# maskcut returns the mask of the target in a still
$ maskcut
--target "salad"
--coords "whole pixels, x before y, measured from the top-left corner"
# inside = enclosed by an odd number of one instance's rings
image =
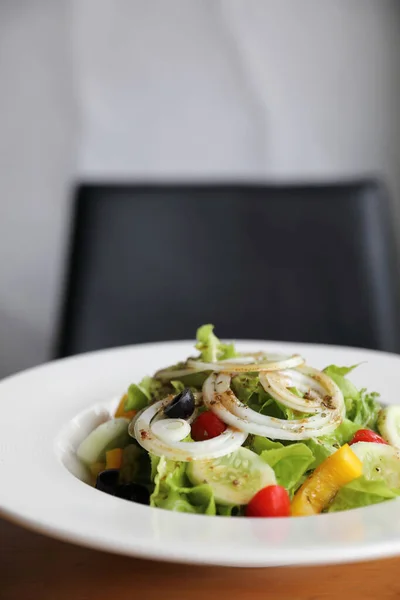
[[[179,364],[161,370],[137,384],[133,383],[122,397],[114,416],[91,432],[77,449],[77,456],[91,473],[93,484],[101,491],[129,500],[168,510],[207,515],[263,517],[303,516],[339,511],[376,504],[400,496],[400,406],[382,407],[377,393],[356,388],[347,376],[356,366],[342,367],[331,365],[320,371],[307,364],[300,355],[284,356],[262,352],[238,353],[233,344],[223,343],[215,336],[212,325],[204,325],[197,330],[196,355]]]

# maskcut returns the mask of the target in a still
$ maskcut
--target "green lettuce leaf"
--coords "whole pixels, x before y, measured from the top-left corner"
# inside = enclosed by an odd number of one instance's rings
[[[326,512],[336,512],[376,504],[400,496],[400,489],[390,489],[386,483],[382,480],[367,480],[363,476],[342,487],[328,508]]]
[[[283,486],[290,492],[294,492],[301,483],[303,477],[314,461],[314,456],[311,450],[303,443],[294,443],[294,444],[273,449],[265,450],[261,453],[261,458],[274,469],[278,484]]]
[[[171,382],[170,383],[174,390],[175,395],[176,394],[180,394],[185,389],[185,385],[182,381],[176,380],[171,380]]]
[[[232,378],[231,387],[235,394],[241,402],[251,405],[255,404],[259,407],[260,406],[259,395],[261,391],[261,385],[259,382],[259,377],[257,373],[243,373],[245,374],[238,375]]]
[[[250,449],[261,456],[262,459],[274,469],[278,484],[283,486],[290,492],[294,492],[302,481],[305,474],[313,463],[315,459],[312,451],[303,443],[295,443],[288,445],[284,445],[279,442],[275,442],[261,436],[253,436],[250,440]]]
[[[256,435],[251,435],[253,436],[249,436],[247,443],[248,448],[257,454],[260,455],[265,451],[282,448],[283,444],[279,442],[276,442],[264,437]]]
[[[360,390],[358,398],[346,401],[346,413],[349,419],[350,419],[361,428],[367,428],[375,430],[377,429],[377,421],[378,415],[382,407],[378,400],[379,398],[379,394],[375,392],[368,393],[366,389]]]
[[[323,370],[330,375],[332,374],[336,376],[340,376],[344,377],[346,376],[360,365],[362,363],[359,363],[348,367],[344,366],[340,367],[336,365],[330,365]]]
[[[338,386],[341,390],[345,399],[350,399],[357,398],[359,393],[357,388],[351,381],[346,378],[346,375],[352,371],[357,365],[350,367],[339,367],[335,365],[330,365],[323,370]]]
[[[179,379],[184,385],[186,387],[190,387],[196,389],[197,391],[201,391],[202,385],[209,375],[209,372],[199,372],[191,374],[183,376]]]
[[[353,423],[352,421],[347,418],[345,418],[341,424],[328,436],[324,436],[319,439],[326,441],[336,447],[336,449],[343,445],[351,440],[356,432],[359,428],[357,424]]]
[[[335,365],[330,365],[323,371],[334,380],[343,393],[346,407],[346,417],[358,426],[358,429],[364,428],[368,428],[376,430],[377,419],[381,406],[378,400],[380,395],[375,392],[369,393],[364,389],[358,390],[354,384],[346,378],[347,374],[354,369],[357,365],[350,367],[339,367]]]
[[[144,377],[139,384],[131,384],[128,389],[127,396],[125,403],[125,411],[134,410],[140,410],[145,407],[149,404],[151,398],[151,394],[150,390],[151,388],[152,378],[148,377]]]
[[[154,483],[157,472],[157,471],[160,460],[160,457],[157,456],[153,454],[149,454],[150,458],[151,468],[151,479]]]
[[[152,473],[155,473],[154,480],[155,486],[154,491],[150,497],[150,506],[156,507],[179,512],[198,514],[216,515],[216,509],[214,497],[211,487],[207,484],[191,487],[186,475],[186,470],[187,464],[183,462],[171,461],[162,457],[157,460],[152,458]]]
[[[344,419],[340,426],[331,434],[328,436],[322,436],[319,438],[314,438],[304,441],[307,446],[312,452],[314,456],[314,461],[310,467],[314,469],[339,448],[344,444],[349,442],[360,427],[348,419]]]
[[[291,409],[278,402],[269,395],[264,389],[259,381],[259,373],[246,373],[244,374],[235,376],[232,380],[231,386],[234,392],[240,401],[248,405],[252,409],[264,415],[281,419],[299,419],[303,418],[307,415]],[[302,394],[295,388],[290,388],[292,392],[302,398]]]
[[[311,451],[313,455],[314,459],[313,463],[310,466],[311,469],[315,469],[318,466],[327,458],[337,450],[337,447],[330,443],[323,440],[323,438],[312,438],[304,442]]]
[[[198,330],[196,335],[197,339],[196,349],[200,350],[202,360],[206,362],[214,362],[218,360],[223,360],[235,357],[236,355],[235,349],[233,344],[224,344],[213,334],[214,326],[210,324],[202,325]]]

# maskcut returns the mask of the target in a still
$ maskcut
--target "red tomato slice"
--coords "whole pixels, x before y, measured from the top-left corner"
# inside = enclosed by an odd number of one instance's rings
[[[226,424],[213,413],[211,411],[207,411],[200,414],[194,421],[191,426],[191,435],[194,441],[202,441],[217,437],[223,433],[226,429]]]
[[[289,494],[284,487],[277,485],[271,485],[260,490],[252,499],[246,508],[246,517],[287,517],[291,514]]]
[[[355,434],[349,444],[350,445],[354,444],[358,442],[368,442],[379,443],[389,445],[381,436],[374,432],[368,429],[359,429]]]

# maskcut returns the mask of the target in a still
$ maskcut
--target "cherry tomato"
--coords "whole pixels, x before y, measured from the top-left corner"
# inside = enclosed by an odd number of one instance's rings
[[[191,436],[196,441],[202,441],[217,437],[223,433],[226,428],[226,424],[218,418],[215,414],[210,411],[207,411],[200,414],[194,421],[191,426]]]
[[[246,508],[246,517],[285,517],[290,516],[291,512],[289,495],[286,489],[279,485],[272,485],[264,488],[257,492]]]
[[[374,432],[368,429],[359,429],[355,434],[349,444],[350,445],[354,444],[358,442],[371,442],[384,444],[388,444],[381,436]]]

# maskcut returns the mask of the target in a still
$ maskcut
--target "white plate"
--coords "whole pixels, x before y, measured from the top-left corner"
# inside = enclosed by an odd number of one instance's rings
[[[372,507],[311,517],[280,519],[246,519],[179,514],[136,504],[101,493],[74,477],[70,471],[75,469],[72,459],[74,447],[111,406],[111,399],[120,396],[129,384],[162,367],[187,357],[193,350],[192,342],[174,342],[129,347],[89,354],[51,363],[9,378],[0,383],[0,508],[4,516],[45,534],[90,547],[128,555],[181,562],[244,566],[262,566],[308,564],[353,561],[400,554],[400,501],[389,501]],[[237,344],[241,350],[264,350],[301,353],[313,366],[322,368],[328,364],[350,365],[366,361],[351,377],[356,384],[380,392],[385,403],[400,403],[400,356],[350,348],[251,341]]]

